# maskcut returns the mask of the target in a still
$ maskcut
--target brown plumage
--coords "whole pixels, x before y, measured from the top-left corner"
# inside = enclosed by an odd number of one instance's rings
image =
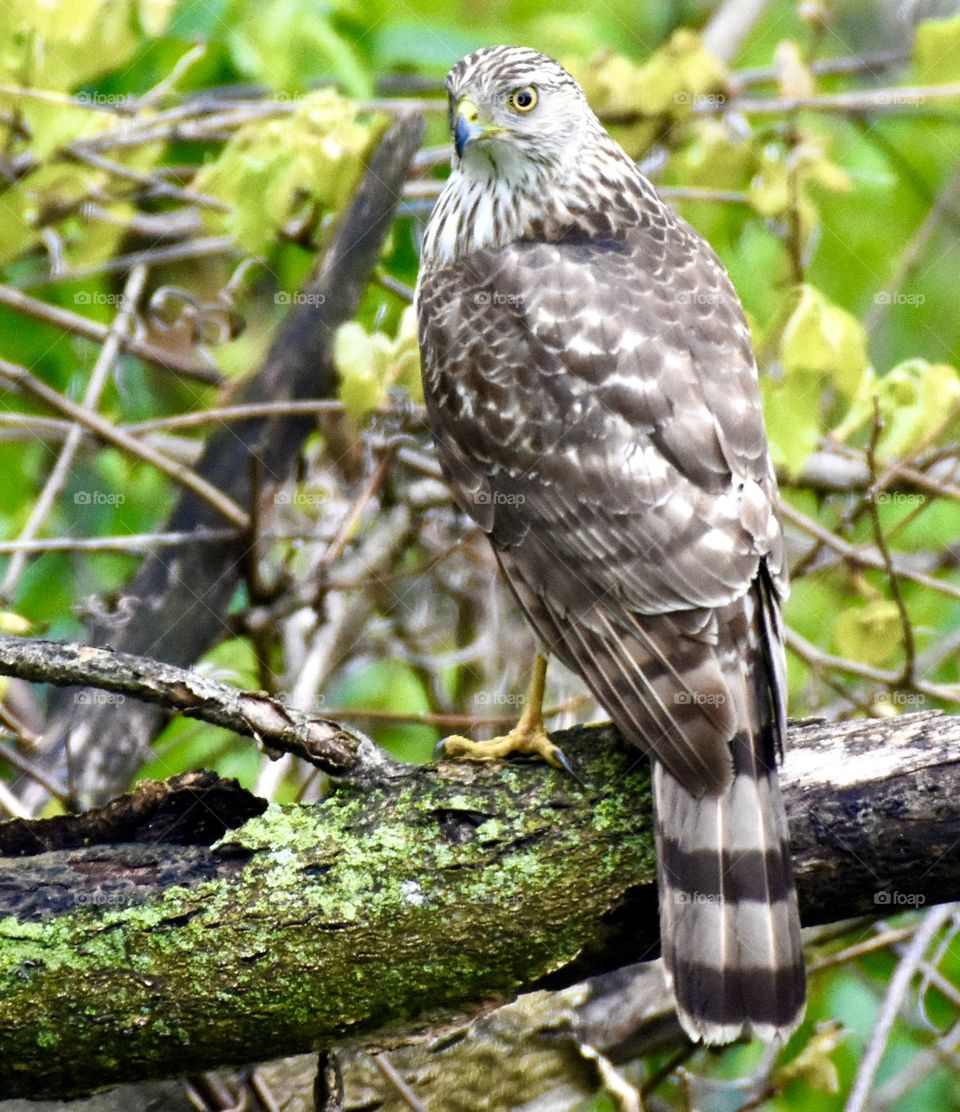
[[[785,1037],[803,1014],[804,978],[796,900],[775,766],[785,729],[785,679],[780,604],[786,590],[782,539],[748,328],[728,276],[705,240],[671,212],[589,109],[579,87],[557,63],[531,50],[501,47],[478,51],[460,62],[448,77],[455,148],[453,171],[426,230],[417,300],[425,394],[441,465],[459,504],[488,534],[510,585],[545,649],[581,676],[627,737],[653,758],[664,960],[686,1031],[708,1042],[728,1042],[748,1029],[765,1038]]]

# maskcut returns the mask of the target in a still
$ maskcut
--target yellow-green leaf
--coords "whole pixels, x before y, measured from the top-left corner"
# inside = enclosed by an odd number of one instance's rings
[[[917,27],[914,40],[913,57],[917,70],[918,79],[921,84],[953,83],[960,80],[960,15],[945,19],[924,21]]]
[[[849,313],[829,301],[818,289],[805,284],[801,289],[800,298],[782,333],[780,356],[786,374],[809,373],[825,376],[844,397],[853,398],[868,366],[866,334],[861,324]]]
[[[837,620],[834,633],[836,646],[842,656],[877,667],[887,664],[896,652],[901,642],[902,628],[898,608],[893,601],[879,599],[842,611]]]
[[[32,624],[29,620],[14,612],[10,611],[0,611],[0,633],[13,636],[24,636],[30,634],[33,628]]]
[[[201,169],[194,180],[194,188],[223,200],[231,207],[227,214],[207,212],[206,221],[233,234],[240,244],[256,255],[264,253],[280,228],[309,200],[325,210],[335,210],[346,202],[361,172],[364,156],[381,128],[379,119],[372,124],[359,122],[356,107],[327,87],[303,98],[289,116],[273,120],[252,122],[241,128],[225,147],[217,159]]]

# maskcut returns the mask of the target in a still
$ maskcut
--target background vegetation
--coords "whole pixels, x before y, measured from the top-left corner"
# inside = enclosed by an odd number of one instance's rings
[[[144,617],[124,592],[145,551],[164,552],[178,483],[135,445],[192,468],[212,427],[234,426],[236,388],[258,368],[391,114],[418,103],[429,126],[375,282],[335,342],[340,395],[321,403],[297,473],[259,511],[253,566],[201,665],[239,685],[283,693],[298,705],[363,728],[398,757],[421,762],[449,729],[491,729],[514,718],[532,646],[483,541],[450,507],[423,422],[411,301],[420,235],[449,160],[441,77],[457,58],[482,44],[505,41],[537,46],[569,64],[609,127],[727,264],[753,326],[771,442],[783,489],[794,585],[789,605],[791,715],[836,717],[952,707],[960,692],[957,651],[960,640],[960,313],[956,310],[960,199],[960,16],[870,2],[761,2],[728,52],[719,33],[737,5],[543,2],[454,5],[436,0],[315,3],[311,0],[11,0],[0,37],[0,598],[2,631],[84,641],[92,622],[117,630]],[[769,1079],[768,1107],[844,1108],[903,948],[924,919],[908,892],[878,893],[878,922],[813,940],[809,1017],[777,1063],[752,1046],[699,1055],[661,1083],[656,1100],[671,1106],[746,1107],[741,1077]],[[949,925],[899,1002],[869,1108],[960,1109],[960,960]],[[305,766],[270,761],[230,733],[178,718],[163,729],[137,775],[157,777],[210,766],[279,801],[316,798],[323,787]],[[5,681],[0,805],[18,814],[45,716],[43,689]],[[576,680],[553,667],[549,700],[559,725],[597,713]],[[134,445],[103,445],[89,413],[130,435]],[[48,814],[70,799],[69,767],[49,789]],[[639,1085],[666,1062],[652,1058],[626,1072]],[[608,1093],[589,1107],[615,1107]]]

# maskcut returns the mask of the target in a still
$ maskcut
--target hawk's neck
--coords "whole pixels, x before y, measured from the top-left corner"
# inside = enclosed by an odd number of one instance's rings
[[[564,173],[539,167],[517,167],[512,174],[500,174],[493,165],[453,170],[428,222],[422,250],[422,266],[433,269],[479,250],[492,249],[525,239],[547,242],[568,238],[572,234],[604,239],[624,232],[653,207],[663,209],[654,189],[620,148],[611,143],[597,148]]]

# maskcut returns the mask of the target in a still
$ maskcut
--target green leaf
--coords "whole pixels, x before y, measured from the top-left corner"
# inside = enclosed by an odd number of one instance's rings
[[[782,373],[779,381],[767,376],[760,382],[774,461],[783,465],[791,476],[796,476],[830,425],[832,413],[839,403],[846,412],[869,373],[864,329],[854,317],[828,300],[821,292],[810,285],[800,287],[799,297],[780,334],[779,357]]]
[[[866,334],[862,326],[851,314],[831,303],[821,292],[809,284],[801,287],[800,298],[782,333],[780,356],[786,375],[803,374],[824,376],[844,397],[853,398],[868,366]]]
[[[268,0],[264,3],[247,4],[227,34],[234,60],[241,72],[274,88],[291,93],[303,91],[312,81],[332,76],[353,96],[366,97],[372,94],[372,78],[360,63],[355,46],[336,31],[330,19],[332,6],[312,0]]]
[[[31,633],[34,627],[28,619],[13,611],[0,611],[0,633],[12,636],[25,636]]]
[[[921,359],[912,359],[898,365],[879,381],[879,407],[884,426],[876,451],[883,458],[904,456],[936,441],[951,420],[955,420],[960,399],[960,376],[954,367]]]
[[[924,21],[917,27],[914,40],[913,59],[916,66],[918,79],[921,84],[931,84],[952,83],[960,80],[960,15],[945,19]]]
[[[408,307],[401,317],[396,338],[392,338],[381,332],[367,333],[358,322],[348,322],[339,328],[334,341],[333,361],[341,380],[340,397],[348,414],[355,420],[360,420],[373,409],[386,403],[389,387],[396,385],[404,386],[415,401],[423,401],[415,314],[412,307]]]
[[[303,98],[289,117],[247,124],[229,141],[217,159],[201,169],[194,180],[194,187],[231,205],[228,214],[206,213],[207,222],[233,233],[240,244],[256,255],[264,253],[281,227],[299,211],[305,202],[314,202],[325,210],[336,209],[347,201],[362,169],[363,159],[381,124],[359,123],[356,107],[327,87]]]
[[[896,604],[888,600],[877,599],[860,606],[850,608],[842,612],[837,619],[834,633],[836,646],[842,656],[876,667],[881,667],[889,662],[900,646],[902,634],[901,620]]]

